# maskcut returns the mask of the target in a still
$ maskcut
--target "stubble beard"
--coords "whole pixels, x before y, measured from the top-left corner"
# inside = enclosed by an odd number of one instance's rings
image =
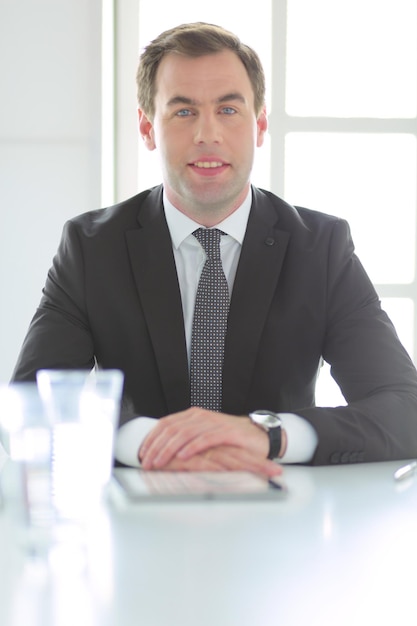
[[[220,183],[197,188],[191,184],[182,184],[179,196],[182,200],[183,212],[199,223],[209,220],[212,225],[216,224],[224,219],[240,206],[244,199],[245,193],[249,180],[243,181],[221,185]]]

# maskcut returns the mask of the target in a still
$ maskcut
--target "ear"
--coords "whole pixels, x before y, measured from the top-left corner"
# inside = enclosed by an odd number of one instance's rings
[[[149,150],[153,150],[157,148],[156,147],[154,136],[153,124],[142,110],[138,108],[139,130],[140,134],[146,146]]]
[[[257,140],[256,144],[258,148],[263,145],[264,137],[266,132],[268,128],[268,123],[266,111],[266,107],[264,107],[258,116],[256,124],[257,124]]]

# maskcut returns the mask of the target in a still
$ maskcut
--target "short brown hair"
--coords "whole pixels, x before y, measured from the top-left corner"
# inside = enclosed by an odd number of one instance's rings
[[[145,47],[140,59],[136,77],[138,105],[151,120],[155,112],[156,73],[161,61],[166,54],[175,53],[190,57],[197,57],[220,52],[226,49],[233,51],[238,57],[246,68],[254,93],[254,103],[256,115],[260,113],[265,102],[265,78],[263,68],[258,55],[253,49],[242,43],[237,36],[219,26],[202,22],[179,25],[162,33]]]

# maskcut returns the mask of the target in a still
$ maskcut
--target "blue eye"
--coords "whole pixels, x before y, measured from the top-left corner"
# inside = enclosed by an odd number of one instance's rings
[[[177,116],[182,117],[186,117],[192,115],[192,112],[188,109],[180,109],[176,114]]]
[[[227,107],[223,107],[221,111],[226,114],[228,115],[232,115],[236,113],[236,110],[232,107],[231,107],[225,106]]]

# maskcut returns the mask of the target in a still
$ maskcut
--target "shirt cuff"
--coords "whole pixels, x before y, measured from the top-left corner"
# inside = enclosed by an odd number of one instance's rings
[[[118,429],[115,440],[115,457],[118,462],[128,466],[137,467],[141,467],[138,457],[138,453],[141,445],[146,437],[156,424],[157,420],[153,418],[145,417],[138,417],[127,422]]]
[[[289,413],[278,413],[282,421],[282,428],[286,431],[287,439],[287,447],[284,455],[278,461],[285,464],[294,463],[307,463],[313,458],[318,442],[318,436],[313,426],[305,419],[295,414]]]

